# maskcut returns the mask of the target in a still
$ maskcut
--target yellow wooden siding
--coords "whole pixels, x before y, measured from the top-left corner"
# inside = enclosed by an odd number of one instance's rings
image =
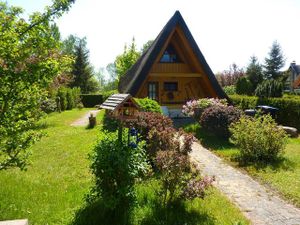
[[[156,63],[158,64],[154,64],[151,70],[151,73],[190,73],[191,71],[189,67],[186,64],[182,63]]]
[[[181,105],[187,101],[192,99],[196,99],[208,97],[215,97],[215,94],[208,91],[206,87],[205,83],[202,78],[188,77],[184,77],[183,73],[183,77],[153,77],[149,76],[146,81],[142,86],[137,96],[139,98],[144,98],[148,96],[148,82],[158,82],[159,89],[158,93],[159,99],[159,103],[162,105],[177,104]],[[169,92],[164,90],[164,82],[178,82],[178,91],[172,92],[175,99],[171,99],[167,96]]]

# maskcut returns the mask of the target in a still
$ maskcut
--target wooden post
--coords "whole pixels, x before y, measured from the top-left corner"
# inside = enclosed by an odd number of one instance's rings
[[[122,136],[123,128],[122,123],[123,122],[119,121],[118,132],[118,141],[121,142],[122,142]]]

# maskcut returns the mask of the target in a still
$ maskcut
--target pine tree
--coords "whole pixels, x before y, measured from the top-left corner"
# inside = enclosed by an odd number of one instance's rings
[[[80,40],[79,44],[75,48],[75,62],[73,66],[73,70],[72,73],[74,77],[74,80],[71,86],[74,87],[80,87],[82,93],[89,93],[89,81],[92,77],[93,75],[92,71],[92,67],[91,67],[88,59],[89,55],[89,53],[85,46],[85,40],[83,39],[84,40]]]
[[[285,64],[285,60],[282,52],[281,47],[277,41],[274,41],[272,45],[271,49],[267,58],[265,58],[265,63],[264,67],[265,69],[264,73],[266,78],[269,79],[274,78],[272,79],[277,79],[281,74],[280,70]]]
[[[250,58],[250,62],[247,68],[246,69],[246,75],[251,83],[253,88],[253,92],[256,89],[257,85],[263,81],[263,73],[261,64],[258,61],[257,57],[255,56],[251,56]]]

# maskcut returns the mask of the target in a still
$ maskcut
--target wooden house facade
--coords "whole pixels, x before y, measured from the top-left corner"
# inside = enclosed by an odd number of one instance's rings
[[[148,97],[157,101],[160,105],[178,108],[182,106],[185,102],[189,100],[209,97],[220,98],[228,98],[218,83],[212,71],[206,61],[187,26],[179,11],[176,11],[172,18],[168,22],[149,48],[127,72],[120,80],[119,85],[119,93],[128,93],[135,97],[142,98]]]

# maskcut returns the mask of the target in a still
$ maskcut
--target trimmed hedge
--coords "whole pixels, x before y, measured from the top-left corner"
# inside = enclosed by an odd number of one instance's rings
[[[95,105],[99,105],[103,103],[103,96],[100,94],[82,94],[80,95],[82,103],[84,106],[85,107],[94,107]]]
[[[260,98],[253,96],[234,95],[230,95],[229,97],[234,105],[244,110],[247,109],[252,109],[256,107],[258,105],[267,105],[278,108],[279,110],[276,120],[279,124],[295,127],[299,130],[300,130],[300,98],[294,97],[296,98],[285,98],[287,97],[279,98]]]

